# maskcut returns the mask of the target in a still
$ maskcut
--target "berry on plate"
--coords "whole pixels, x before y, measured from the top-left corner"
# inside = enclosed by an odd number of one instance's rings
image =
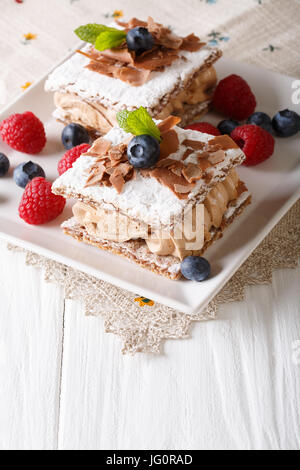
[[[272,122],[270,116],[263,112],[256,112],[250,116],[245,123],[249,124],[253,124],[257,125],[261,127],[270,133],[274,132],[273,131]]]
[[[227,119],[229,120],[224,120],[219,123],[217,127],[218,127],[218,129],[222,135],[226,135],[224,134],[230,135],[233,130],[240,125],[239,124],[237,121]]]
[[[42,151],[46,143],[46,137],[43,123],[31,112],[29,111],[22,114],[13,114],[3,121],[0,125],[0,134],[4,142],[5,142],[12,148],[18,151],[30,154],[36,154]]]
[[[128,159],[131,165],[136,168],[141,168],[145,169],[154,166],[157,162],[159,158],[160,154],[160,146],[157,140],[153,137],[147,134],[141,135],[135,137],[130,141],[128,145],[127,152]]]
[[[249,166],[256,165],[271,157],[274,151],[275,141],[272,135],[268,132],[262,128],[256,125],[247,124],[238,127],[231,133],[231,137],[243,151],[246,155],[246,159],[243,164]]]
[[[7,156],[2,153],[0,153],[0,177],[2,177],[6,175],[9,169],[10,165],[9,158],[8,160]]]
[[[139,55],[148,50],[152,49],[154,45],[154,39],[150,32],[149,32],[147,28],[141,27],[137,27],[128,31],[126,38],[127,46],[129,50],[135,51],[137,55]]]
[[[300,131],[300,116],[296,112],[286,109],[279,112],[273,117],[272,123],[273,127],[276,133],[280,137],[289,137],[294,135]]]
[[[30,161],[28,162],[24,162],[17,166],[14,171],[13,176],[15,183],[19,186],[23,188],[25,188],[28,183],[33,179],[37,177],[45,177],[45,173],[43,169],[37,164]]]
[[[84,127],[80,125],[75,123],[71,123],[64,128],[62,134],[62,142],[65,148],[68,150],[83,143],[89,143],[90,141],[90,137],[88,132]]]
[[[90,149],[90,145],[88,144],[81,144],[67,151],[59,162],[58,165],[58,171],[59,175],[61,175],[73,166],[73,164],[81,155],[81,154],[85,153]]]
[[[255,97],[246,81],[238,75],[232,74],[219,82],[214,93],[213,100],[213,105],[216,110],[233,119],[239,120],[243,120],[249,117],[254,112],[256,105],[256,101]]]
[[[193,280],[199,282],[206,280],[210,276],[211,270],[210,264],[205,258],[197,256],[188,256],[182,261],[181,266],[181,272],[184,277],[189,280]]]
[[[219,130],[214,126],[211,124],[207,122],[198,122],[200,123],[195,123],[188,126],[184,129],[188,129],[197,131],[208,134],[216,136],[218,136],[221,134]]]
[[[61,196],[53,194],[51,190],[52,184],[40,176],[32,180],[26,187],[19,206],[19,215],[26,223],[34,225],[40,225],[53,220],[61,214],[65,206],[66,200]]]

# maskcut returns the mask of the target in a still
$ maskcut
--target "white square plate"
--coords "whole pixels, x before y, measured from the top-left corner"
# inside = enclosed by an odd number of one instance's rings
[[[65,152],[60,140],[62,125],[58,124],[51,116],[53,109],[53,96],[44,92],[45,77],[1,113],[0,121],[12,113],[31,110],[45,122],[48,141],[46,147],[40,155],[31,157],[14,151],[1,142],[0,151],[6,154],[10,159],[12,166],[8,177],[0,178],[0,236],[6,240],[45,256],[66,264],[137,294],[142,295],[189,314],[200,312],[225,284],[256,247],[300,196],[299,186],[300,180],[300,136],[284,139],[276,139],[276,152],[267,162],[251,168],[242,167],[239,171],[241,177],[246,183],[253,196],[253,203],[227,230],[223,238],[215,243],[205,254],[212,266],[212,276],[208,281],[201,283],[185,281],[172,281],[151,273],[124,259],[78,242],[64,235],[60,227],[61,222],[71,216],[71,202],[69,201],[63,214],[53,222],[42,226],[27,226],[18,216],[18,204],[22,194],[22,189],[17,187],[12,178],[13,168],[21,162],[31,160],[40,164],[44,169],[48,179],[53,180],[57,177],[57,162]],[[279,110],[289,108],[297,111],[297,107],[292,103],[292,78],[273,73],[250,65],[220,59],[217,67],[219,78],[234,73],[243,76],[251,86],[257,98],[258,104],[257,109],[273,115]],[[210,114],[204,119],[216,124],[221,118]]]

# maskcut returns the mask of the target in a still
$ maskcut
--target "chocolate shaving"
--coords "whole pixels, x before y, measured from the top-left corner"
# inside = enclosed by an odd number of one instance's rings
[[[93,186],[99,184],[106,186],[112,186],[116,189],[118,193],[121,193],[124,186],[125,182],[135,176],[134,169],[127,159],[127,144],[123,142],[112,147],[110,142],[106,141],[103,139],[98,139],[92,149],[99,151],[98,159],[96,160],[97,164],[90,169],[90,174],[87,180],[85,187]],[[105,147],[106,149],[106,154],[102,155]]]
[[[84,67],[88,69],[88,70],[102,74],[113,78],[117,78],[117,69],[113,63],[112,63],[97,61],[92,60],[89,64]]]
[[[150,76],[151,71],[149,70],[140,70],[136,68],[128,67],[118,67],[118,71],[115,77],[133,86],[140,86],[147,82]]]
[[[160,155],[159,160],[162,160],[166,158],[170,155],[177,152],[179,148],[179,143],[178,136],[175,130],[170,130],[162,135],[162,141],[160,145]]]
[[[164,159],[159,161],[156,166],[158,168],[168,168],[172,166],[173,165],[174,167],[174,163],[179,161],[170,158],[166,158]]]
[[[136,27],[147,27],[147,22],[145,22],[136,18],[132,18],[129,22],[123,22],[119,20],[115,20],[118,25],[122,27],[127,31]]]
[[[92,61],[85,67],[90,70],[114,78],[116,78],[128,83],[133,86],[140,86],[147,82],[150,75],[150,71],[146,70],[139,70],[139,69],[127,66],[122,66],[99,61]]]
[[[99,58],[106,58],[115,62],[123,63],[127,64],[134,65],[135,53],[136,52],[130,51],[126,48],[123,47],[118,49],[114,48],[115,49],[109,49],[102,51],[99,53],[96,52],[94,59],[99,61]]]
[[[92,186],[94,186],[96,184],[101,182],[103,178],[103,175],[102,175],[98,174],[100,175],[95,175],[90,178],[90,180],[88,180],[84,187],[85,188]]]
[[[217,144],[211,145],[209,142],[208,145],[206,147],[206,151],[210,153],[213,153],[218,151],[222,149],[221,145]]]
[[[110,177],[109,180],[112,185],[116,189],[118,193],[121,193],[124,186],[125,182],[130,180],[134,175],[135,177],[135,172],[132,166],[129,162],[124,162],[126,163],[121,163],[117,166],[115,167],[113,172]]]
[[[115,174],[115,172],[110,176],[109,180],[112,185],[117,191],[119,194],[121,193],[125,183],[125,181],[122,175],[118,174]]]
[[[174,189],[176,193],[182,194],[189,193],[190,191],[193,187],[193,185],[191,185],[185,186],[187,185],[174,184]]]
[[[225,154],[224,150],[219,150],[215,152],[210,154],[210,155],[208,158],[209,162],[215,165],[225,160]]]
[[[120,164],[119,164],[117,168],[115,170],[115,175],[121,175],[125,177],[126,176],[131,172],[132,172],[133,168],[131,164],[129,162],[125,162]]]
[[[169,155],[178,153],[179,143],[178,134],[173,128],[179,121],[177,117],[170,116],[158,125],[163,139],[160,148],[160,158],[155,168],[144,169],[139,170],[139,174],[145,177],[155,178],[159,183],[167,187],[180,199],[187,199],[190,192],[194,187],[197,181],[202,179],[207,183],[212,179],[213,175],[212,170],[213,166],[221,162],[225,159],[226,154],[222,146],[232,145],[231,138],[212,139],[207,143],[201,141],[188,139],[184,140],[183,145],[187,147],[181,160],[173,158],[169,158]],[[137,172],[128,161],[127,153],[128,139],[120,144],[114,146],[107,140],[100,138],[95,143],[91,150],[91,154],[95,155],[96,159],[96,163],[91,169],[85,187],[96,185],[113,186],[119,194],[121,193],[126,182],[136,177]],[[197,151],[197,160],[186,164],[184,163],[188,156],[195,153]]]
[[[182,161],[173,159],[171,158],[166,158],[166,159],[159,161],[156,166],[158,168],[167,168],[171,170],[172,169],[182,169],[184,168],[184,164]]]
[[[107,154],[107,153],[111,146],[111,142],[101,137],[95,141],[94,141],[93,145],[91,149],[91,153],[90,152],[87,152],[87,153],[90,157],[92,152],[93,155],[95,155],[98,157],[101,157]]]
[[[159,182],[167,187],[180,199],[186,199],[190,191],[194,186],[194,184],[190,184],[183,176],[179,176],[170,171],[170,168],[156,168],[152,170],[145,170],[141,171],[141,175],[148,177],[152,177],[156,178]],[[177,191],[175,188],[176,184],[179,187],[180,191]],[[182,189],[184,186],[186,189],[184,192]]]
[[[155,39],[156,43],[167,48],[178,50],[181,46],[183,42],[183,38],[181,38],[173,33],[170,28],[166,27],[159,23],[155,23],[152,17],[148,17],[148,22],[147,27],[148,31],[152,34]]]
[[[170,166],[171,169],[176,168],[184,169],[183,168],[185,167],[184,163],[180,160],[170,159],[173,160],[171,165]]]
[[[174,167],[176,168],[171,168],[172,173],[173,173],[178,176],[181,176],[182,174],[182,169],[180,168],[178,168]]]
[[[207,171],[204,176],[204,178],[207,185],[211,180],[213,176],[211,173],[207,173]]]
[[[220,146],[221,149],[226,151],[226,150],[239,148],[239,146],[227,135],[220,135],[222,136],[217,136],[213,138],[213,139],[209,141],[209,145],[211,146],[216,144]]]
[[[87,180],[85,187],[85,188],[96,184],[101,182],[106,171],[105,165],[101,164],[91,169],[91,173]]]
[[[85,155],[90,157],[94,157],[98,159],[95,161],[100,161],[102,159],[106,157],[99,157],[98,153],[94,152],[90,150],[86,153],[82,155]],[[97,158],[98,157],[100,158]]]
[[[185,50],[191,52],[195,52],[199,50],[206,45],[206,43],[200,41],[199,37],[195,36],[195,34],[193,33],[183,38],[183,41],[180,47],[181,50]]]
[[[161,133],[162,134],[166,133],[170,130],[174,128],[175,126],[181,122],[181,118],[180,118],[177,116],[172,116],[172,115],[161,121],[158,125],[158,127]]]
[[[145,69],[149,71],[157,71],[162,70],[166,67],[170,66],[174,61],[178,59],[178,54],[174,51],[166,49],[161,49],[155,48],[150,51],[148,51],[144,54],[137,57],[134,61],[134,67],[141,69]]]
[[[205,143],[204,143],[200,141],[196,141],[187,139],[183,141],[182,144],[183,145],[189,148],[196,150],[201,150],[205,147]]]
[[[100,55],[98,54],[97,54],[95,50],[92,49],[91,48],[89,52],[82,51],[84,50],[77,49],[76,52],[90,59],[91,60],[97,60],[97,57]]]
[[[207,159],[210,155],[210,153],[206,151],[202,151],[204,152],[199,152],[197,155],[198,163],[200,159],[205,159],[203,158]]]
[[[123,144],[125,143],[121,143],[117,145],[110,148],[110,149],[108,152],[108,157],[112,160],[121,160],[127,150],[127,145]]]

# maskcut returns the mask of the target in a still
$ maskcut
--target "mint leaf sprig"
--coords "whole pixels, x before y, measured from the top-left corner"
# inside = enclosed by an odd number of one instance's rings
[[[162,141],[161,134],[159,129],[148,112],[144,107],[140,107],[140,108],[132,112],[125,110],[117,113],[117,121],[119,125],[125,132],[130,133],[136,136],[143,135],[149,135],[153,137],[160,142]]]
[[[102,51],[107,49],[116,48],[122,45],[126,40],[126,31],[104,25],[94,23],[90,23],[79,27],[74,31],[79,38],[84,41],[93,44],[97,50]]]

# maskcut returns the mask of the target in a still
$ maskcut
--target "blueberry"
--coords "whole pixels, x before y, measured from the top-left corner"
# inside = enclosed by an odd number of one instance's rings
[[[272,122],[271,119],[266,113],[262,112],[255,112],[247,119],[246,123],[249,124],[254,124],[259,126],[267,131],[272,134],[273,132]]]
[[[64,128],[62,134],[62,142],[65,148],[68,150],[74,147],[83,143],[90,143],[90,137],[88,132],[84,127],[80,125],[75,123],[71,123]]]
[[[229,120],[224,120],[219,123],[217,127],[219,127],[218,128],[222,135],[226,134],[230,135],[233,130],[240,125],[239,124],[237,121],[227,119]]]
[[[300,129],[300,116],[296,112],[286,109],[277,113],[272,120],[272,124],[274,129],[276,133],[279,137],[287,137],[295,135]]]
[[[7,157],[2,153],[0,153],[0,177],[5,176],[7,173],[9,169],[10,165],[10,163]]]
[[[160,147],[158,141],[153,137],[149,135],[141,135],[133,138],[129,143],[127,151],[128,159],[132,166],[136,168],[149,168],[155,165],[159,159],[160,153]]]
[[[19,165],[15,168],[13,176],[15,183],[19,186],[23,188],[25,188],[28,183],[33,179],[36,177],[44,177],[45,179],[45,174],[44,170],[38,165],[30,161],[28,162],[24,162]]]
[[[146,28],[142,27],[136,27],[128,32],[126,37],[128,49],[136,52],[137,56],[148,50],[152,49],[154,45],[154,40],[151,34]]]
[[[210,276],[211,270],[210,264],[205,258],[196,256],[188,256],[182,261],[181,266],[181,272],[186,279],[193,280],[199,282],[206,280]]]

